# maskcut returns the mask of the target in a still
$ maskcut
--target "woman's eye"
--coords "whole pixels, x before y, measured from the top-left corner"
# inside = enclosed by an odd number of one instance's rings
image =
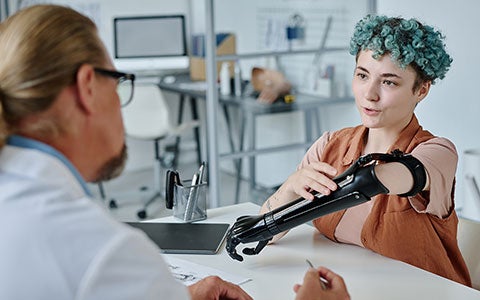
[[[365,79],[367,76],[365,74],[361,73],[357,73],[357,77],[361,79]]]
[[[388,86],[392,86],[396,85],[396,83],[392,81],[388,80],[384,80],[383,83]]]

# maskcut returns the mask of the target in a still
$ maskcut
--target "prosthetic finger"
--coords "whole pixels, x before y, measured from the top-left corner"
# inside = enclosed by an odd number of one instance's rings
[[[264,240],[265,241],[260,241],[255,248],[245,248],[241,251],[245,254],[250,255],[255,255],[261,252],[261,251],[268,243],[268,241]]]

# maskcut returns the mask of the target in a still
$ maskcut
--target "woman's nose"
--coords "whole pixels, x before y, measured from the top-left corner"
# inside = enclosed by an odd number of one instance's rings
[[[365,86],[365,98],[370,101],[378,101],[379,99],[378,87],[373,81]]]

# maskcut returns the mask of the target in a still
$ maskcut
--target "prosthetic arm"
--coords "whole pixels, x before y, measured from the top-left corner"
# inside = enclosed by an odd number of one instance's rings
[[[275,235],[327,214],[358,205],[367,201],[377,194],[386,194],[390,191],[377,179],[374,168],[377,162],[399,162],[406,166],[411,172],[414,183],[410,191],[398,196],[413,196],[424,189],[426,182],[426,172],[421,162],[410,154],[405,154],[398,150],[394,150],[389,154],[373,153],[360,157],[350,168],[332,180],[338,184],[338,189],[328,195],[316,194],[313,201],[302,198],[297,199],[287,204],[262,215],[252,216],[242,216],[238,218],[227,234],[226,248],[230,256],[234,259],[242,261],[243,257],[237,253],[236,247],[241,243],[259,242],[255,248],[244,248],[242,252],[247,255],[257,255]]]

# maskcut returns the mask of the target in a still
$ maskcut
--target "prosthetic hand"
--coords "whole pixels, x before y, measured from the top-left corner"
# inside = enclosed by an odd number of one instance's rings
[[[389,190],[376,178],[374,167],[376,162],[399,162],[406,166],[411,172],[414,183],[410,191],[398,196],[413,196],[424,189],[426,182],[426,172],[421,162],[410,154],[404,154],[398,149],[389,154],[373,153],[360,157],[350,168],[332,180],[338,184],[338,189],[328,195],[316,194],[313,201],[300,198],[262,215],[252,216],[240,216],[227,234],[226,250],[233,259],[243,261],[243,257],[237,253],[236,247],[241,243],[259,242],[255,248],[244,248],[242,252],[247,255],[257,255],[275,235],[327,214],[358,205],[367,201],[377,194],[388,194]]]

